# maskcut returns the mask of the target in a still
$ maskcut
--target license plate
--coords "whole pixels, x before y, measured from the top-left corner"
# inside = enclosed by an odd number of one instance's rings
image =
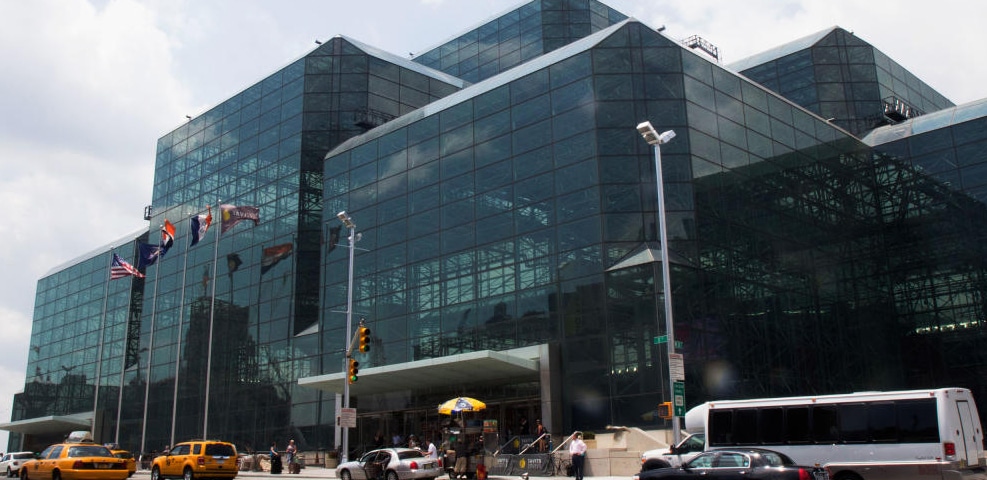
[[[96,469],[109,469],[113,468],[113,464],[107,463],[96,463],[95,466]]]
[[[435,468],[435,463],[427,463],[423,464],[423,469],[430,469]]]

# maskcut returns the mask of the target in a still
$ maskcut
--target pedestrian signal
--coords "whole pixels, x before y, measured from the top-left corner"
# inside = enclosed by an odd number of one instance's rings
[[[351,384],[357,382],[358,378],[358,372],[359,362],[352,358],[349,360],[348,373],[348,382]]]
[[[663,419],[672,419],[674,415],[674,410],[671,402],[664,402],[657,405],[657,416]]]
[[[369,351],[370,347],[370,332],[369,328],[361,326],[358,331],[358,348],[359,352],[365,353]]]

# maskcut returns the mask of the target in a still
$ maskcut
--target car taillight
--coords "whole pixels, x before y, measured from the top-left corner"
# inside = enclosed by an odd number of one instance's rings
[[[197,458],[197,464],[200,466],[204,466],[206,462],[205,461],[205,457],[200,457],[202,456],[198,457]]]
[[[410,463],[410,468],[414,470],[419,468],[417,463],[418,462],[412,461]]]
[[[944,450],[944,454],[947,456],[952,456],[956,455],[956,448],[954,443],[952,442],[944,442],[943,446]]]
[[[798,472],[798,476],[799,480],[812,480],[811,474],[804,468],[799,468]]]

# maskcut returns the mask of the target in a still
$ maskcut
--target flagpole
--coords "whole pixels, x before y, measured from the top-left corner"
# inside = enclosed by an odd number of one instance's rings
[[[187,275],[187,267],[189,248],[187,245],[183,259],[183,266],[181,286],[181,291],[179,307],[178,328],[178,335],[175,359],[175,373],[173,391],[173,401],[171,419],[170,445],[174,445],[175,441],[177,406],[180,371],[180,362],[183,339],[182,330],[184,319],[184,306]],[[190,215],[186,222],[188,225],[192,215]]]
[[[119,383],[119,387],[117,413],[116,426],[114,438],[114,443],[119,445],[119,437],[122,411],[124,382],[126,369],[127,356],[128,352],[130,327],[130,319],[133,296],[128,294],[128,301],[126,321],[127,341],[126,339],[122,357],[120,378]],[[105,306],[104,313],[105,315]]]
[[[207,353],[205,399],[203,423],[203,434],[202,438],[208,438],[208,423],[210,392],[211,370],[211,361],[213,338],[213,334],[215,307],[216,283],[219,241],[222,228],[222,213],[221,215],[220,221],[221,225],[216,230],[216,238],[214,248],[214,253],[212,279],[211,299]],[[222,212],[222,202],[216,202],[220,207]]]
[[[155,320],[156,316],[156,307],[157,293],[159,282],[160,267],[155,267],[155,279],[152,300],[152,306],[150,322],[150,326],[149,345],[147,353],[147,364],[145,388],[144,407],[141,440],[141,453],[145,453],[146,443],[147,420],[149,399],[149,392],[151,380],[152,357],[154,346]]]
[[[97,434],[96,429],[96,420],[98,413],[99,383],[99,378],[101,374],[102,353],[103,347],[105,323],[106,309],[108,298],[108,287],[111,277],[111,273],[113,265],[113,257],[112,255],[115,251],[114,247],[111,247],[110,267],[106,273],[107,277],[104,283],[104,294],[101,319],[100,332],[100,339],[96,361],[96,369],[94,383],[93,417],[91,423],[91,430],[94,436]]]

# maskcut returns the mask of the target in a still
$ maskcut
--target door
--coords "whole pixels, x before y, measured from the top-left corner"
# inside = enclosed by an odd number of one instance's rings
[[[980,452],[980,439],[977,438],[977,426],[974,425],[973,415],[970,404],[967,400],[958,400],[957,404],[960,420],[960,430],[962,437],[962,444],[957,446],[957,454],[960,460],[967,465],[979,465]]]

